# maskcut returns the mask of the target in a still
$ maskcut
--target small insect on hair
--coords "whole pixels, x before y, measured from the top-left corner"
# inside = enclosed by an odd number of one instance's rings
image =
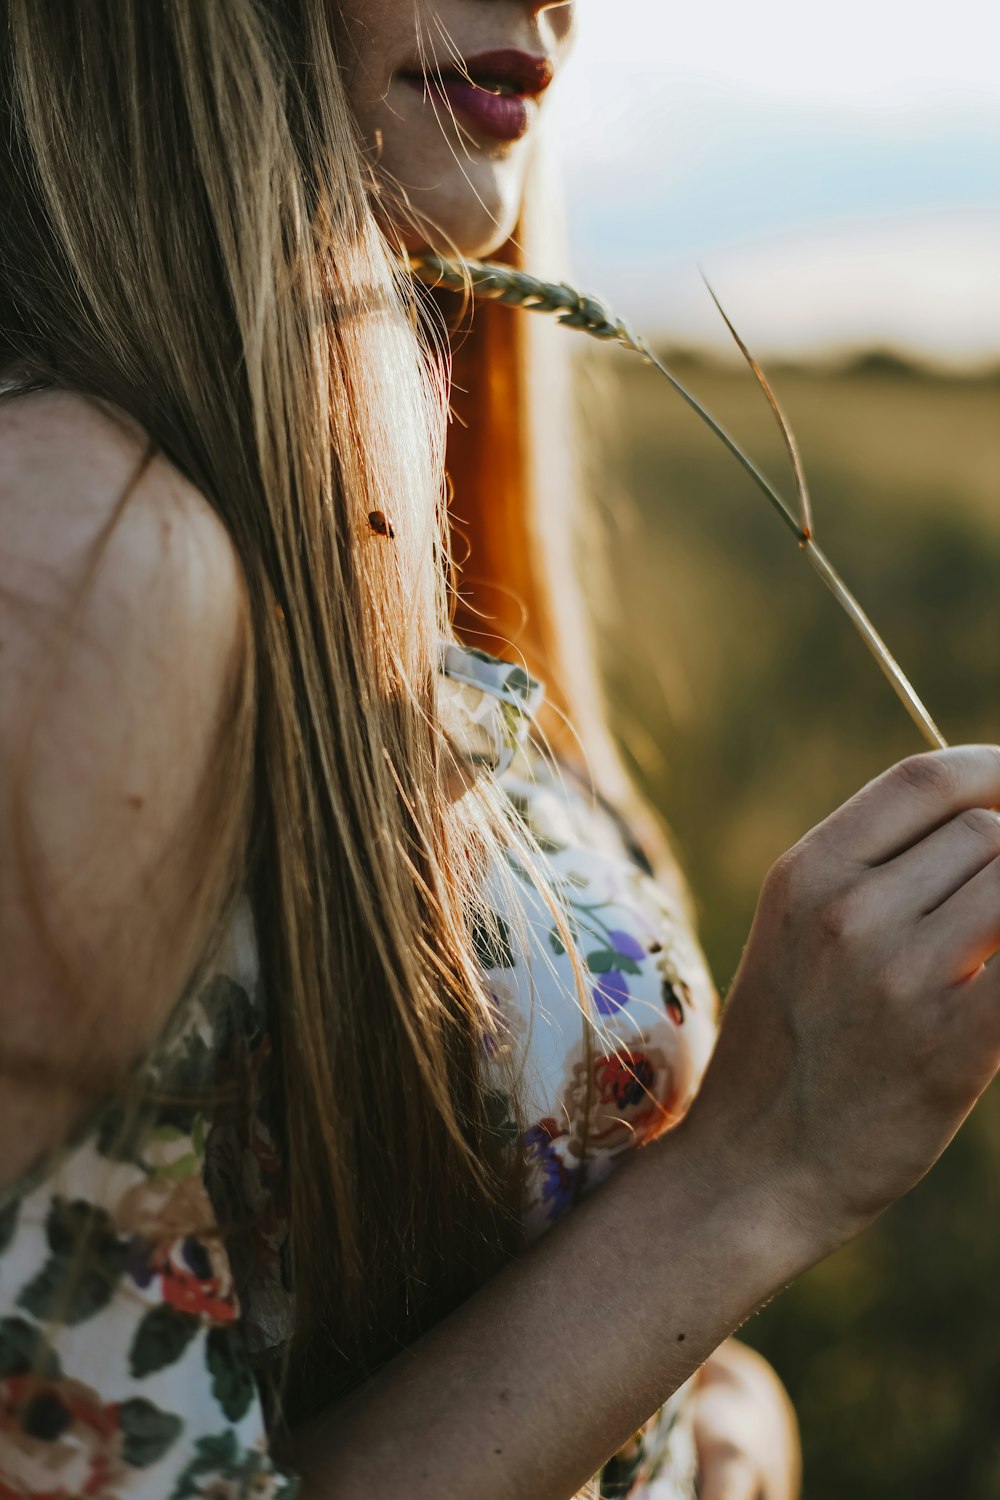
[[[380,510],[375,510],[369,513],[368,520],[370,528],[373,532],[390,540],[394,540],[395,536],[394,529],[385,514]]]

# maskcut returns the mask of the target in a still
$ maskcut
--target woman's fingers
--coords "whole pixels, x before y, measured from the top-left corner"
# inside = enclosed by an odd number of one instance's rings
[[[982,810],[1000,802],[1000,747],[982,746],[918,757],[881,777],[778,860],[766,878],[740,968],[731,988],[719,1042],[699,1098],[713,1100],[755,1129],[765,1097],[781,1142],[775,1159],[794,1159],[795,1188],[819,1223],[843,1216],[833,1243],[842,1242],[918,1181],[946,1146],[1000,1065],[1000,959],[988,968],[989,981],[969,983],[987,960],[1000,952],[1000,854],[995,854],[995,829]],[[751,1091],[758,1105],[745,1107]]]
[[[965,976],[971,976],[1000,949],[1000,858],[995,858],[931,913],[923,918],[919,929],[922,949],[930,956],[941,982],[946,985],[959,983]]]
[[[965,811],[892,860],[880,866],[865,878],[872,896],[890,918],[895,914],[900,920],[933,913],[1000,855],[1000,816],[986,808],[976,807]]]
[[[949,1000],[948,1022],[952,1028],[961,1028],[967,1057],[966,1068],[972,1063],[981,1067],[984,1088],[995,1074],[1000,1060],[1000,962],[993,961],[980,968],[954,990]],[[956,1048],[960,1058],[962,1049]]]
[[[861,865],[878,866],[890,861],[962,812],[975,808],[989,808],[1000,804],[1000,747],[992,745],[955,747],[905,759],[871,782],[819,826],[824,840],[833,843],[841,855]]]

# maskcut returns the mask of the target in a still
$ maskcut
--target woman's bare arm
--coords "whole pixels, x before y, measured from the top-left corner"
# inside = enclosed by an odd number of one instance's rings
[[[769,1169],[765,1141],[755,1170],[743,1142],[710,1142],[693,1121],[624,1162],[614,1177],[518,1261],[345,1406],[295,1433],[282,1455],[303,1475],[305,1500],[363,1495],[369,1500],[568,1500],[746,1316],[821,1255],[826,1247],[797,1222]]]
[[[307,1497],[363,1495],[378,1500],[566,1500],[737,1325],[793,1277],[854,1235],[923,1175],[947,1144],[1000,1063],[1000,969],[981,964],[1000,947],[1000,820],[985,810],[1000,800],[1000,750],[974,746],[912,759],[874,781],[781,860],[767,879],[706,1082],[689,1116],[672,1134],[641,1151],[552,1233],[345,1406],[292,1435],[287,1456],[304,1473]]]
[[[125,432],[91,403],[70,394],[45,393],[0,402],[0,1187],[58,1145],[102,1093],[101,1076],[124,1066],[156,1038],[206,939],[194,915],[180,929],[171,919],[196,883],[185,856],[200,787],[216,748],[219,713],[239,655],[243,606],[239,568],[228,537],[204,499],[162,458],[145,466],[142,434]],[[80,609],[71,613],[90,555],[112,522],[115,528],[89,580]],[[118,505],[136,475],[140,476],[119,518]]]

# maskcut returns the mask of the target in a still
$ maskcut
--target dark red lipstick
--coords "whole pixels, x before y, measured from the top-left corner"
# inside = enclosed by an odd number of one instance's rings
[[[467,58],[462,66],[448,66],[426,74],[419,70],[406,70],[401,76],[409,85],[446,102],[465,123],[481,133],[503,141],[518,141],[527,131],[531,122],[531,108],[553,81],[554,69],[549,59],[513,50],[501,50]]]

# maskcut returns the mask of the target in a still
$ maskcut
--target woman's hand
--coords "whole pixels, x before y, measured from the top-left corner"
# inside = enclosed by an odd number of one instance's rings
[[[801,1481],[801,1453],[795,1414],[785,1389],[769,1363],[745,1345],[729,1339],[708,1360],[696,1378],[694,1414],[700,1473],[700,1500],[798,1500]]]
[[[767,877],[702,1092],[683,1127],[700,1135],[709,1154],[740,1138],[742,1151],[779,1170],[771,1188],[789,1208],[789,1223],[812,1237],[819,1254],[837,1248],[919,1180],[939,1156],[997,1070],[1000,1053],[1000,966],[984,963],[1000,949],[1000,818],[988,809],[1000,802],[1000,748],[968,745],[902,761],[861,790],[778,861]]]
[[[986,810],[1000,803],[1000,748],[966,747],[907,760],[871,783],[782,858],[768,877],[702,1090],[685,1120],[628,1159],[564,1220],[352,1399],[293,1434],[288,1456],[304,1477],[306,1496],[364,1495],[372,1500],[504,1500],[515,1494],[555,1500],[574,1494],[746,1317],[786,1283],[860,1230],[929,1169],[1000,1066],[1000,967],[982,964],[1000,949],[1000,821]],[[622,1276],[622,1231],[629,1237],[629,1275]]]

